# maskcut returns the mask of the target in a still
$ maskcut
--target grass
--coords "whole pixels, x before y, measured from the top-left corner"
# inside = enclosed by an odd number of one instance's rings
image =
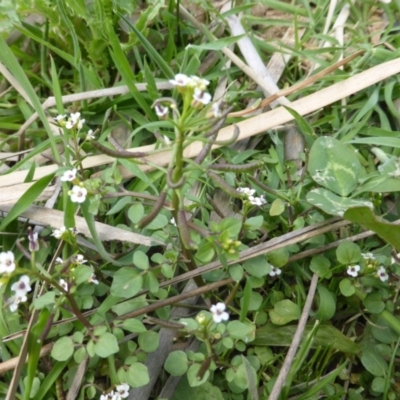
[[[0,5],[0,70],[1,74],[0,137],[2,167],[0,280],[1,284],[0,343],[0,394],[6,399],[112,398],[170,399],[213,397],[217,399],[396,399],[399,394],[396,368],[400,328],[398,298],[400,231],[398,216],[399,167],[398,102],[400,66],[395,22],[400,10],[400,2],[348,2],[264,1],[262,5],[244,2],[220,9],[205,1],[180,4],[173,1],[139,3],[57,1],[55,5],[37,0],[32,3],[20,0],[17,5]]]

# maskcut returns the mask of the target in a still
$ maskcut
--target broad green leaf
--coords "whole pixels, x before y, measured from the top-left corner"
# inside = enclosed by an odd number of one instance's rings
[[[258,215],[258,216],[248,218],[245,223],[246,230],[247,229],[257,229],[261,227],[264,221],[264,219],[262,215]]]
[[[322,256],[316,256],[311,259],[310,266],[310,270],[315,273],[321,278],[325,278],[329,279],[332,275],[330,268],[330,260]]]
[[[144,207],[142,203],[138,203],[131,206],[128,211],[128,217],[133,224],[137,224],[144,216],[145,214]]]
[[[330,325],[320,325],[316,333],[312,347],[315,348],[319,346],[332,348],[345,353],[356,354],[361,351],[361,346],[348,338],[337,329]],[[288,347],[292,342],[297,326],[297,325],[276,326],[272,324],[268,324],[256,330],[256,337],[252,344],[256,346],[283,346]],[[313,327],[313,325],[307,325],[303,335],[307,335]]]
[[[143,252],[139,250],[137,250],[133,255],[133,264],[138,268],[142,270],[148,270],[150,266],[148,256]]]
[[[268,253],[267,257],[269,262],[275,267],[280,268],[287,264],[289,257],[289,251],[285,248],[280,248],[282,249],[275,250]]]
[[[245,342],[249,342],[253,340],[255,330],[255,326],[249,323],[245,323],[235,320],[237,321],[232,321],[227,324],[227,330],[231,338],[236,339],[240,339]]]
[[[350,279],[346,278],[342,280],[341,280],[339,284],[339,288],[342,295],[346,297],[348,297],[352,296],[355,292],[355,287]]]
[[[372,324],[371,325],[371,332],[374,338],[381,343],[390,344],[396,343],[399,337],[399,335],[391,328],[387,322],[380,317]]]
[[[89,280],[93,274],[93,269],[90,267],[86,265],[79,265],[73,270],[73,275],[75,279],[76,284],[78,285],[89,281]]]
[[[258,375],[256,371],[250,363],[247,358],[242,355],[241,358],[242,356],[243,365],[245,370],[247,381],[247,387],[249,395],[249,400],[258,400],[257,376]]]
[[[235,264],[233,265],[228,267],[229,269],[229,273],[231,277],[235,282],[239,282],[243,277],[244,272],[243,267],[239,264]]]
[[[265,256],[258,256],[247,260],[243,263],[243,267],[245,271],[247,271],[250,275],[258,277],[262,277],[266,275],[271,271],[272,267],[267,261],[266,262]]]
[[[102,358],[106,358],[113,354],[117,353],[119,350],[117,339],[112,333],[107,332],[102,335],[99,338],[94,345],[94,350],[95,354]]]
[[[35,299],[33,302],[34,307],[39,310],[40,309],[44,308],[45,306],[50,305],[55,303],[55,292],[53,291],[49,291],[51,292],[47,292],[43,295]]]
[[[339,196],[326,189],[318,188],[319,189],[314,189],[308,192],[306,196],[307,201],[312,205],[322,210],[328,214],[336,216],[342,216],[348,209],[356,207],[360,207],[364,206],[373,209],[373,205],[371,202],[363,200],[355,200],[344,197]]]
[[[383,357],[374,346],[369,346],[363,348],[361,357],[360,358],[363,365],[370,373],[376,377],[382,377],[386,375],[388,371],[388,365],[386,361]]]
[[[165,370],[173,376],[180,376],[187,372],[188,366],[188,361],[186,353],[182,351],[174,351],[170,353],[169,354],[164,365]]]
[[[153,230],[160,230],[166,226],[169,222],[168,218],[164,215],[162,214],[158,214],[155,218],[150,224],[146,226],[146,229]]]
[[[331,319],[334,315],[336,310],[336,299],[332,293],[325,287],[321,285],[317,285],[318,295],[317,299],[318,305],[318,309],[314,317],[322,321]]]
[[[114,274],[113,281],[111,287],[111,294],[116,297],[128,298],[132,297],[136,294],[142,289],[143,285],[143,277],[136,271],[132,268],[125,267],[120,269]]]
[[[358,245],[354,243],[349,241],[347,241],[340,243],[340,244],[336,250],[336,255],[337,259],[340,263],[345,265],[348,266],[348,265],[358,263],[362,257],[361,256],[361,251]]]
[[[361,166],[355,153],[349,146],[331,137],[320,137],[314,143],[310,151],[308,169],[311,176],[315,182],[324,187],[341,196],[347,196],[353,192],[357,185],[361,170]]]
[[[273,323],[276,325],[284,325],[294,320],[299,319],[300,315],[300,310],[299,306],[290,300],[286,299],[285,300],[279,301],[274,305],[274,309],[269,312],[272,324]]]
[[[367,294],[363,301],[364,306],[366,307],[367,311],[373,314],[378,314],[382,312],[385,308],[385,304],[380,293],[378,292],[373,292],[368,294]]]
[[[202,379],[199,379],[198,374],[201,367],[201,364],[199,364],[195,363],[190,366],[187,372],[187,378],[190,386],[193,387],[199,386],[206,382],[208,380],[210,373],[208,369],[203,375]]]
[[[54,345],[51,352],[51,355],[55,360],[60,361],[67,361],[73,355],[74,351],[74,346],[73,342],[71,338],[67,336],[66,336],[57,340]]]
[[[158,349],[159,343],[159,335],[157,332],[149,331],[144,333],[140,333],[138,338],[138,342],[140,349],[147,353],[151,353]]]
[[[143,364],[138,362],[137,363],[133,363],[131,364],[126,372],[126,383],[133,388],[135,388],[143,386],[149,383],[150,379],[149,380],[149,375],[147,367]]]
[[[122,326],[123,329],[133,333],[140,333],[148,331],[146,329],[146,328],[142,322],[135,318],[130,318],[125,320],[124,319]]]
[[[285,210],[285,206],[282,200],[280,199],[276,199],[272,202],[271,207],[269,212],[270,216],[277,216],[281,215],[284,211]]]
[[[381,238],[392,246],[398,251],[400,251],[400,226],[389,222],[378,216],[375,216],[373,212],[369,208],[365,207],[359,207],[348,210],[344,215],[344,218],[352,222],[357,223],[369,230],[371,230],[377,234]]]

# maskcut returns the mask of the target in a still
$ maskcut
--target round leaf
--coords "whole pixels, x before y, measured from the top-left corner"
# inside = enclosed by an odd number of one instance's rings
[[[187,370],[188,366],[188,362],[186,353],[182,351],[174,351],[169,354],[165,362],[164,366],[165,370],[173,376],[180,376],[184,374]]]
[[[111,355],[117,353],[119,350],[117,339],[114,335],[108,332],[107,332],[102,335],[94,345],[94,351],[98,356],[102,358],[106,358]]]
[[[55,360],[60,361],[65,361],[69,359],[73,354],[74,350],[74,346],[73,342],[71,338],[65,336],[57,340],[53,347],[52,352],[51,350],[51,355]]]
[[[346,241],[341,243],[338,247],[336,251],[336,255],[339,262],[345,265],[355,264],[356,263],[360,261],[361,257],[361,251],[359,247],[359,246],[354,243],[349,241]]]
[[[118,270],[114,275],[113,281],[111,287],[111,294],[116,297],[120,297],[127,298],[132,297],[136,294],[142,289],[143,281],[143,277],[139,274],[133,268],[123,267]]]
[[[140,333],[138,339],[138,343],[141,349],[142,350],[148,353],[154,352],[158,347],[159,345],[159,336],[157,332],[147,331],[149,332],[144,333]]]
[[[276,199],[272,202],[271,207],[269,212],[270,216],[278,216],[284,212],[285,206],[282,200],[280,199]]]
[[[340,290],[343,296],[348,297],[352,296],[355,292],[355,288],[353,284],[350,279],[344,278],[346,279],[341,280],[340,284],[339,285]]]
[[[149,268],[149,260],[147,255],[143,252],[139,250],[138,250],[134,253],[133,258],[133,262],[136,267],[142,270],[148,270]]]
[[[140,363],[134,363],[130,365],[128,370],[127,370],[125,375],[126,383],[130,386],[134,388],[143,386],[149,383],[149,375],[147,367],[144,364]]]

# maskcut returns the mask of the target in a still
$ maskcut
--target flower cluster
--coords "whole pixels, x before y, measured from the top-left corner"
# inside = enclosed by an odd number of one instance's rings
[[[380,280],[383,282],[387,281],[389,279],[389,275],[386,271],[385,267],[381,266],[377,269],[376,273]],[[360,270],[361,269],[360,265],[349,265],[347,269],[347,274],[353,277],[357,277]],[[370,255],[367,259],[371,259]]]
[[[242,193],[246,196],[246,200],[249,204],[259,206],[259,207],[267,203],[267,202],[264,197],[264,194],[259,197],[255,197],[254,195],[256,191],[254,189],[238,187],[237,190],[238,192]]]
[[[66,233],[69,232],[73,234],[74,235],[76,235],[77,231],[76,228],[70,228],[68,229],[64,226],[63,225],[60,229],[56,229],[52,232],[51,236],[53,236],[57,239],[61,239],[65,237]]]
[[[69,118],[66,114],[64,115],[59,115],[55,117],[55,121],[62,127],[64,127],[69,130],[74,129],[78,130],[79,132],[82,128],[84,123],[85,123],[85,119],[81,119],[81,115],[79,111],[75,113],[70,113]]]
[[[75,167],[74,169],[65,171],[61,177],[61,181],[68,182],[73,182],[74,184],[73,188],[68,193],[70,197],[72,202],[77,203],[82,203],[86,200],[87,190],[82,184],[79,180],[76,175],[77,174],[77,170]]]
[[[189,92],[191,95],[192,106],[196,108],[200,108],[210,103],[212,98],[211,94],[206,91],[209,81],[205,79],[195,76],[188,76],[179,72],[173,79],[169,81],[172,84],[177,87],[178,91],[181,93]]]
[[[216,304],[211,306],[210,311],[212,313],[213,319],[215,323],[220,323],[220,322],[229,320],[229,314],[225,311],[226,307],[225,303],[219,302]]]
[[[121,384],[116,386],[115,391],[114,390],[108,393],[100,395],[100,400],[120,400],[128,397],[129,395],[129,388],[130,388],[128,384]]]

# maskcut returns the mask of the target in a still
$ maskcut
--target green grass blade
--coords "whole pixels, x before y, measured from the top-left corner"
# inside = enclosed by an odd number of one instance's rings
[[[56,380],[60,375],[66,366],[70,361],[71,360],[65,360],[67,361],[58,362],[53,365],[50,371],[46,376],[44,380],[42,381],[39,389],[34,398],[36,400],[41,400],[47,397],[45,397],[52,388]]]
[[[15,204],[12,208],[8,214],[4,219],[0,226],[0,232],[4,230],[7,225],[12,221],[20,216],[23,212],[29,208],[36,199],[50,183],[54,176],[54,173],[43,177],[33,184]]]

